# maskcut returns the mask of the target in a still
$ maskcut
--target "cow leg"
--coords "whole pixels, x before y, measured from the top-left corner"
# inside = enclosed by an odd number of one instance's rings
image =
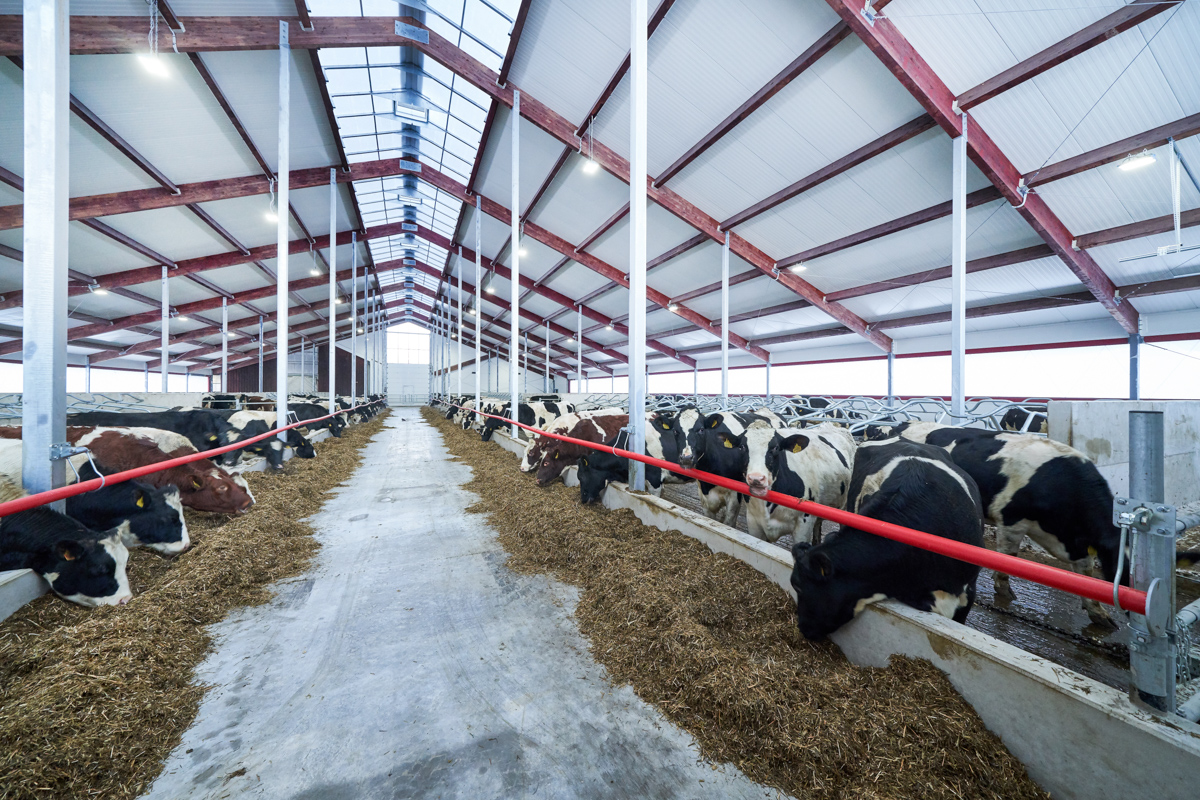
[[[740,509],[740,495],[735,492],[726,490],[725,505],[724,510],[723,523],[730,527],[736,527]]]
[[[1084,609],[1092,623],[1101,626],[1112,628],[1118,627],[1104,605],[1095,600],[1083,598],[1082,601]],[[1101,580],[1106,580],[1096,563],[1096,559],[1091,554],[1085,557],[1070,562],[1072,570],[1077,573],[1091,576]]]
[[[997,551],[1001,553],[1016,556],[1025,535],[1023,531],[1003,526],[998,526],[996,535]],[[1009,576],[997,570],[994,574],[994,594],[996,598],[1010,601],[1015,600],[1015,594],[1011,588]]]

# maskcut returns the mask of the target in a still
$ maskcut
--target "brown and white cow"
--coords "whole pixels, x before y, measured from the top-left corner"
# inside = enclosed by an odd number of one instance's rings
[[[536,475],[538,486],[545,486],[557,479],[567,467],[575,465],[580,457],[587,448],[573,443],[554,440],[545,450]],[[628,424],[628,415],[623,413],[602,413],[579,421],[563,435],[585,441],[601,443],[610,441],[616,436],[617,432]]]
[[[186,437],[167,431],[151,428],[115,428],[68,426],[67,439],[72,445],[89,447],[101,471],[107,474],[125,471],[196,453],[196,449]],[[138,479],[155,487],[174,486],[179,489],[182,505],[200,511],[231,514],[246,512],[254,502],[249,486],[241,476],[227,472],[206,459],[201,459],[142,476]],[[0,427],[0,438],[20,439],[21,427]]]

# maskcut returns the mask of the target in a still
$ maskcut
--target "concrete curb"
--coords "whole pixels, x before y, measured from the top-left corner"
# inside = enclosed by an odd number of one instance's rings
[[[989,728],[1027,768],[1031,777],[1057,798],[1182,798],[1195,796],[1195,776],[1200,774],[1200,727],[1181,718],[1160,718],[1134,705],[1122,692],[951,620],[889,600],[868,606],[862,614],[831,637],[851,662],[860,666],[886,667],[893,654],[928,660],[941,670]],[[793,560],[790,552],[717,523],[697,513],[651,495],[630,493],[624,484],[615,483],[606,490],[603,501],[606,508],[629,508],[645,524],[682,533],[755,568],[794,597],[790,582]],[[493,438],[504,448],[517,453],[524,451],[499,431]],[[562,476],[568,486],[577,485],[572,467]]]

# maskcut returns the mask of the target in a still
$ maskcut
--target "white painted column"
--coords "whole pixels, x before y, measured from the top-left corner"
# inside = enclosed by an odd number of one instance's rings
[[[543,391],[547,393],[551,392],[550,381],[550,333],[549,322],[547,321],[544,327],[545,346],[544,387]]]
[[[482,284],[481,247],[481,220],[482,216],[480,195],[476,195],[475,222],[475,324],[475,408],[479,412],[481,399],[480,382],[481,378],[480,367],[482,343],[481,336],[481,317],[482,313],[481,302]]]
[[[222,342],[221,357],[221,385],[223,393],[229,393],[228,382],[228,311],[227,298],[222,297],[222,334],[221,338]]]
[[[520,135],[520,92],[514,89],[511,116],[511,243],[510,344],[510,401],[511,419],[519,419],[518,355],[519,350],[520,254],[521,237],[519,177]],[[515,424],[510,426],[512,438],[517,439],[519,430]]]
[[[577,391],[583,393],[583,370],[582,351],[583,347],[582,338],[582,306],[577,304],[577,328],[576,339],[577,361]]]
[[[728,371],[729,367],[729,263],[730,241],[730,232],[726,231],[722,252],[721,279],[721,408],[726,411],[729,407],[728,397],[729,393]]]
[[[771,399],[771,367],[770,354],[768,354],[768,359],[765,366],[765,383],[766,397],[768,401]]]
[[[351,361],[350,396],[352,406],[357,405],[358,376],[357,363],[358,359],[357,342],[357,329],[358,325],[357,308],[357,268],[358,262],[357,239],[357,232],[352,232],[351,242],[352,246],[352,295],[350,300],[351,352],[352,356]],[[432,370],[432,356],[429,361]],[[349,191],[353,191],[352,185]]]
[[[887,404],[889,409],[893,407],[894,401],[894,367],[895,355],[894,350],[887,354]]]
[[[161,274],[161,325],[160,335],[161,339],[160,354],[161,392],[168,393],[169,355],[170,318],[170,308],[168,274],[168,267],[163,264]]]
[[[288,22],[279,21],[278,129],[278,190],[276,319],[277,331],[276,397],[277,428],[287,425],[289,316],[289,268],[289,239],[290,125],[290,54]],[[280,440],[286,443],[286,432],[277,434]]]
[[[336,168],[330,168],[330,231],[329,254],[329,321],[328,388],[329,412],[333,413],[337,410],[336,401],[336,348],[337,302],[336,270],[337,256],[337,179]]]
[[[91,385],[91,370],[90,355],[85,355],[85,393],[89,394],[92,392]]]
[[[264,383],[264,319],[260,314],[259,318],[258,335],[258,392],[262,394]]]
[[[965,112],[962,116],[962,135],[953,140],[952,217],[951,379],[951,411],[953,424],[959,423],[965,415],[965,316],[967,212],[966,199],[968,116]]]
[[[628,332],[629,380],[629,450],[636,453],[645,453],[646,360],[645,355],[646,327],[646,270],[647,254],[646,231],[647,199],[647,34],[647,0],[631,0],[630,141],[630,277]],[[639,461],[629,460],[629,485],[634,491],[643,491],[645,487],[645,465]]]
[[[457,372],[456,383],[457,387],[456,394],[459,396],[461,404],[462,390],[462,371],[463,319],[463,306],[462,275],[464,267],[460,257],[458,266],[459,270],[458,283],[458,317],[457,340],[456,356]]]
[[[148,394],[149,392],[149,366],[148,368],[149,361],[143,363],[144,387],[144,392]]]

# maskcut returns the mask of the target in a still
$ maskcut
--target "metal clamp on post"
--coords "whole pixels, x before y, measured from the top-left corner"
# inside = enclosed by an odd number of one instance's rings
[[[1114,497],[1113,523],[1131,533],[1131,571],[1133,588],[1146,592],[1146,615],[1130,613],[1130,665],[1134,688],[1140,699],[1153,708],[1170,713],[1174,712],[1177,669],[1174,569],[1175,553],[1175,507],[1124,497]]]
[[[76,482],[82,482],[82,479],[70,458],[77,455],[87,455],[91,466],[101,480],[101,484],[96,490],[104,488],[106,481],[106,476],[99,469],[95,463],[93,453],[89,448],[82,446],[74,446],[67,442],[62,443],[52,443],[50,447],[50,461],[65,460],[75,474]]]

